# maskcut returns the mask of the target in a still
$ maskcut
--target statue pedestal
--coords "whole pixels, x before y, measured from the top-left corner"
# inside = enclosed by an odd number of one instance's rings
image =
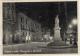
[[[58,26],[59,27],[55,27],[54,30],[54,36],[53,40],[56,41],[62,41],[60,31],[61,28]]]
[[[66,43],[63,41],[57,41],[53,42],[51,42],[46,46],[66,46]]]

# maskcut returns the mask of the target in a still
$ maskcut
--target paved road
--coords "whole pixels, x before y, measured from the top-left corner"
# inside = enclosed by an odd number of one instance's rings
[[[24,54],[29,53],[77,53],[77,48],[52,48],[44,47],[49,43],[41,42],[33,42],[31,43],[18,44],[14,45],[9,45],[5,46],[7,45],[3,46],[3,52],[6,53],[15,53],[16,54],[17,53],[22,54],[26,53]]]

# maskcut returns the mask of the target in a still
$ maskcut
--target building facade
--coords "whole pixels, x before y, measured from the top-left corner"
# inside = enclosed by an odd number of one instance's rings
[[[50,33],[50,31],[46,31],[48,30],[44,27],[42,28],[40,23],[32,19],[23,13],[21,12],[16,13],[15,4],[16,3],[3,3],[3,44],[12,44],[16,43],[31,42],[36,42],[40,41],[38,42],[43,41],[49,41]],[[47,37],[48,38],[45,38],[45,34]]]
[[[14,29],[16,22],[16,17],[15,8],[15,4],[13,3],[3,3],[3,43],[6,44],[11,44],[13,41],[14,36],[14,32],[16,29],[15,27]]]
[[[18,24],[18,31],[17,29],[18,37],[19,41],[22,42],[36,41],[40,41],[42,36],[41,25],[41,24],[37,22],[34,20],[33,20],[27,16],[23,13],[19,12],[18,15],[18,22],[17,20]]]

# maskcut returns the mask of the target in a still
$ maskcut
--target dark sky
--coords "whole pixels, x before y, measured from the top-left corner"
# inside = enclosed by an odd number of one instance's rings
[[[41,23],[43,28],[44,26],[45,28],[45,26],[51,29],[53,29],[54,25],[55,16],[58,14],[59,15],[60,25],[60,26],[63,30],[66,29],[67,26],[75,16],[77,19],[77,2],[25,2],[23,3],[16,3],[16,8],[17,12],[23,12],[24,13],[28,16],[34,20],[35,20]]]

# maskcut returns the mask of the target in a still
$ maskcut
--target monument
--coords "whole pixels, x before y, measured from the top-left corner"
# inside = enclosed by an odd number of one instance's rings
[[[59,25],[59,21],[58,14],[55,19],[55,23],[54,30],[54,39],[53,37],[54,41],[61,41],[60,29],[61,29]]]
[[[61,38],[60,29],[61,29],[59,25],[59,19],[58,14],[55,19],[55,25],[53,29],[54,29],[54,33],[53,42],[51,42],[47,45],[50,46],[65,46],[66,45],[64,41],[63,42]]]

